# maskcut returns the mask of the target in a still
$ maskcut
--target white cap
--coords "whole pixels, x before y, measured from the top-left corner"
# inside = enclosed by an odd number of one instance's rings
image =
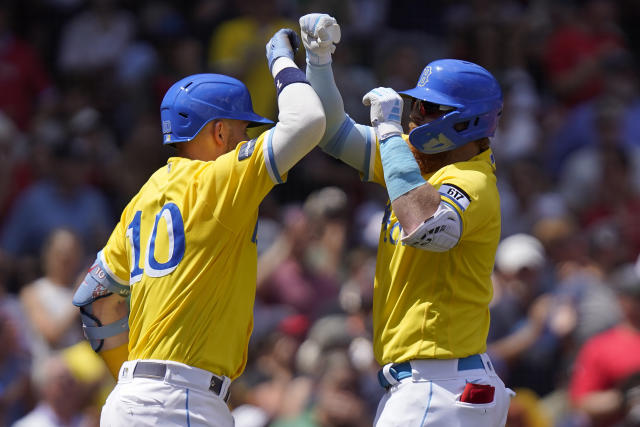
[[[500,243],[497,249],[495,263],[496,267],[502,272],[508,274],[512,274],[516,273],[523,268],[537,269],[543,266],[545,262],[545,256],[543,246],[539,240],[531,235],[520,233],[522,234],[515,234],[504,239]]]

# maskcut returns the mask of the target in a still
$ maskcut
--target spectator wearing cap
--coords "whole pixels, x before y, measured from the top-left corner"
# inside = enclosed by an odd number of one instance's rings
[[[612,275],[612,284],[618,295],[618,299],[623,317],[618,325],[589,339],[580,350],[575,363],[569,389],[571,402],[577,410],[586,414],[594,425],[614,425],[622,415],[624,399],[619,385],[632,374],[640,370],[640,265],[636,263],[623,266]]]
[[[548,323],[553,301],[552,293],[544,291],[551,286],[545,283],[545,275],[546,259],[544,249],[540,241],[531,235],[521,233],[510,236],[502,240],[497,248],[494,278],[494,284],[496,295],[490,307],[491,321],[488,339],[488,350],[496,366],[512,387],[522,387],[531,389],[541,396],[551,391],[554,387],[554,379],[559,348],[557,339],[550,329]]]

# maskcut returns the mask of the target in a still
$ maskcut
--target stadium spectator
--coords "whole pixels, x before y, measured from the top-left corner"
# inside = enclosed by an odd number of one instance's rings
[[[329,187],[310,193],[302,207],[293,206],[286,210],[283,219],[284,229],[271,247],[264,252],[259,259],[258,298],[263,302],[269,304],[285,304],[314,319],[336,305],[336,300],[339,290],[338,276],[346,235],[346,193],[336,188]]]
[[[616,20],[616,2],[608,0],[586,0],[580,7],[571,2],[555,3],[558,21],[547,42],[545,49],[545,65],[550,87],[563,106],[572,106],[593,98],[601,92],[604,77],[602,67],[603,63],[625,47],[626,43]]]
[[[254,98],[254,109],[256,113],[272,119],[276,119],[276,93],[271,82],[271,78],[267,65],[262,59],[265,45],[275,31],[281,28],[297,28],[295,22],[285,18],[280,14],[281,10],[277,1],[273,0],[244,0],[236,2],[235,6],[240,15],[227,21],[216,27],[210,38],[207,59],[209,68],[216,72],[232,76],[244,82]]]
[[[594,425],[612,425],[622,417],[624,397],[619,385],[631,375],[640,370],[640,274],[637,264],[627,264],[615,273],[611,279],[618,293],[623,319],[617,326],[593,337],[585,343],[577,357],[570,383],[570,395],[573,405],[582,412],[586,413]]]
[[[545,276],[546,260],[544,249],[540,241],[531,235],[523,234],[515,234],[501,241],[496,252],[496,270],[494,274],[494,283],[496,287],[496,294],[490,307],[491,319],[488,340],[488,351],[498,371],[504,374],[506,383],[514,387],[529,388],[540,397],[554,389],[557,370],[557,357],[560,351],[559,340],[548,325],[554,297],[549,292],[554,283],[544,283],[549,277]]]
[[[366,403],[361,396],[358,374],[351,363],[347,353],[340,350],[335,350],[321,356],[320,368],[314,379],[316,386],[314,393],[313,403],[310,408],[297,417],[289,419],[283,418],[275,420],[271,425],[275,427],[338,427],[342,426],[357,427],[371,426],[372,417]]]
[[[32,330],[31,353],[34,359],[34,365],[41,363],[53,352],[75,344],[83,340],[80,318],[79,313],[72,303],[75,286],[85,262],[83,248],[77,235],[69,229],[60,228],[53,231],[44,244],[42,258],[44,275],[33,282],[23,287],[20,294],[20,299],[28,319],[28,323]]]
[[[88,420],[84,412],[87,405],[93,396],[89,388],[74,376],[67,362],[61,355],[57,354],[48,357],[45,362],[37,366],[36,383],[41,399],[33,410],[13,424],[13,427],[55,427],[59,426],[80,427],[86,424]]]
[[[111,224],[109,203],[103,194],[87,183],[87,155],[77,143],[66,138],[55,141],[52,151],[51,178],[46,177],[36,182],[22,193],[15,203],[0,234],[0,248],[13,257],[37,256],[47,236],[57,227],[66,226],[78,233],[87,250],[92,250],[99,246],[99,242],[104,241]]]
[[[581,427],[590,422],[585,412],[573,411],[569,397],[569,378],[561,372],[572,365],[582,344],[619,320],[621,313],[611,287],[611,273],[640,254],[640,221],[637,206],[640,99],[638,95],[638,9],[635,0],[441,2],[430,7],[428,16],[415,13],[415,2],[379,0],[258,1],[124,2],[117,0],[28,0],[21,2],[1,0],[0,9],[0,289],[0,425],[10,425],[39,403],[27,376],[32,367],[30,322],[18,298],[23,286],[45,276],[39,260],[48,233],[61,226],[73,228],[89,252],[101,229],[111,229],[110,220],[158,167],[166,162],[169,152],[158,148],[157,109],[169,85],[187,75],[235,67],[258,60],[258,66],[248,65],[255,108],[275,117],[273,89],[264,62],[264,24],[295,28],[298,15],[320,9],[343,21],[342,40],[332,67],[352,119],[367,122],[370,112],[360,102],[367,89],[381,85],[410,87],[422,63],[444,56],[472,60],[491,70],[504,90],[505,104],[493,143],[502,211],[502,240],[521,233],[537,237],[544,247],[542,264],[514,250],[517,274],[498,261],[494,275],[496,291],[491,310],[492,345],[536,326],[535,340],[510,348],[503,368],[514,375],[506,386],[533,385],[533,389],[518,388],[507,425],[542,425],[550,413],[554,427]],[[290,258],[258,272],[270,281],[263,296],[276,305],[257,301],[246,377],[235,380],[230,402],[237,411],[237,426],[297,418],[317,402],[321,355],[336,349],[348,353],[360,386],[354,393],[367,403],[371,416],[382,390],[373,382],[379,366],[370,360],[372,274],[382,218],[378,208],[388,197],[383,188],[363,183],[351,169],[316,149],[290,171],[287,184],[276,189],[261,205],[258,232],[258,252]],[[328,224],[302,207],[311,192],[335,185],[346,194],[346,209]],[[615,385],[621,427],[638,426],[637,375],[625,373]],[[277,272],[290,262],[315,277],[330,278],[330,291],[320,298],[308,280],[299,294],[300,277]],[[305,232],[297,235],[282,222],[296,205],[306,217]],[[610,357],[609,365],[622,366],[630,351],[620,351]],[[293,242],[306,253],[277,252]],[[88,422],[94,421],[101,405],[94,400]],[[93,365],[79,358],[71,371]],[[104,25],[85,24],[101,15]],[[64,173],[75,185],[61,184]],[[304,328],[291,319],[308,321]],[[284,286],[295,282],[290,294]]]
[[[14,122],[5,114],[0,111],[0,224],[4,220],[13,203],[20,192],[30,185],[33,179],[33,171],[29,159],[29,149],[24,136],[17,128]]]
[[[10,26],[14,18],[11,13],[10,2],[2,1],[0,5],[0,63],[2,67],[0,74],[0,110],[10,118],[21,131],[26,131],[37,112],[39,107],[43,107],[51,102],[53,93],[50,82],[51,70],[45,68],[38,51],[27,41],[20,39]]]
[[[91,0],[89,8],[74,16],[67,22],[62,35],[58,56],[58,65],[61,71],[73,75],[81,75],[86,76],[92,73],[109,73],[113,71],[122,52],[124,52],[133,39],[135,33],[136,21],[131,12],[118,6],[118,0]]]
[[[0,425],[10,425],[23,416],[32,408],[36,399],[31,383],[31,361],[26,344],[21,322],[23,318],[15,309],[6,296],[2,296],[0,306],[0,357]]]

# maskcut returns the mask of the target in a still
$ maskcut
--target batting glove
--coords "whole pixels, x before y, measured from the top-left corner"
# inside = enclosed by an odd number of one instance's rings
[[[337,23],[336,19],[327,14],[315,13],[305,15],[299,19],[303,43],[306,50],[307,63],[314,65],[323,65],[331,62],[331,55],[335,50],[335,45],[340,41],[341,37],[340,27]]]
[[[372,90],[365,95],[362,101],[365,106],[370,106],[370,116],[372,125],[375,129],[377,135],[380,142],[392,136],[401,135],[403,131],[401,124],[402,111],[403,107],[403,100],[393,89],[389,88],[380,87]]]
[[[286,28],[278,30],[266,45],[266,56],[268,61],[269,69],[271,70],[274,61],[280,57],[287,57],[293,60],[295,52],[298,50],[300,43],[299,37],[294,30]]]

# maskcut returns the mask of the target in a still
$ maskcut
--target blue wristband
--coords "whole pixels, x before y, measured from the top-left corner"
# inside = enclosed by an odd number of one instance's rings
[[[380,141],[380,151],[385,181],[390,200],[393,201],[400,196],[421,185],[426,182],[422,176],[418,165],[409,147],[402,137],[398,135],[395,135]]]
[[[299,69],[295,67],[287,67],[278,72],[274,80],[277,91],[277,95],[279,95],[285,87],[293,83],[303,83],[310,84],[306,77],[305,73]]]

